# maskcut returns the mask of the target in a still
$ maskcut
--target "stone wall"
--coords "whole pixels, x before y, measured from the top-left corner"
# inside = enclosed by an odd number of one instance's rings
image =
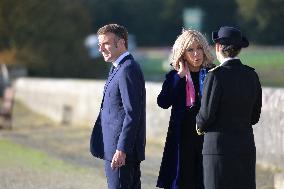
[[[258,124],[254,126],[254,131],[255,139],[257,150],[257,157],[258,161],[265,165],[269,166],[273,165],[284,168],[284,89],[272,88],[263,88],[262,107],[262,111],[260,120]]]
[[[106,81],[94,80],[82,80],[62,79],[58,80],[54,79],[26,78],[21,78],[16,81],[14,85],[16,90],[16,99],[19,100],[32,110],[47,116],[55,121],[68,124],[73,124],[91,126],[93,125],[98,115],[102,98],[103,88]],[[147,82],[146,89],[147,126],[147,135],[150,140],[154,140],[158,142],[164,142],[169,118],[170,110],[164,110],[158,107],[156,103],[156,98],[160,91],[161,87],[161,83]]]
[[[74,80],[68,79],[64,80],[48,79],[40,79],[22,78],[15,81],[16,94],[16,98],[33,110],[49,117],[56,121],[68,124],[77,124],[81,125],[92,126],[97,117],[102,97],[102,92],[105,81],[85,80]],[[284,89],[272,88],[263,88],[263,106],[260,121],[254,128],[255,138],[257,149],[257,158],[258,162],[264,165],[276,167],[280,166],[284,168]],[[170,110],[164,110],[158,107],[156,103],[156,98],[161,89],[162,83],[146,82],[147,97],[146,101],[147,105],[147,139],[163,143],[165,139],[170,114]]]

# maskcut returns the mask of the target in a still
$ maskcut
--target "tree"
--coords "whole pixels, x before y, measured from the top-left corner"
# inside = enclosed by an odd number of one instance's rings
[[[117,23],[126,26],[129,32],[130,33],[135,34],[136,39],[139,46],[151,46],[172,45],[172,44],[176,37],[180,33],[182,26],[182,10],[183,6],[182,1],[166,0],[154,0],[150,1],[138,0],[123,0],[119,1],[113,0],[89,0],[89,4],[90,10],[92,17],[92,24],[95,32],[100,27],[106,24],[111,23]]]
[[[253,0],[249,1],[245,0],[236,0],[238,4],[240,17],[244,18],[240,22],[248,33],[249,34],[249,38],[256,42],[260,44],[275,44],[284,45],[284,37],[282,33],[284,29],[284,19],[283,21],[284,13],[284,0]]]
[[[84,39],[90,32],[90,18],[83,3],[85,0],[74,0],[70,1],[64,0],[23,0],[0,0],[0,49],[16,49],[16,61],[27,66],[31,75],[35,75],[55,77],[88,77],[92,74],[90,71],[91,64],[84,46]]]
[[[214,1],[206,0],[200,0],[202,1],[194,0],[192,6],[197,6],[201,8],[204,12],[204,17],[202,31],[203,32],[205,33],[207,38],[208,38],[209,42],[211,42],[211,35],[212,31],[218,30],[220,27],[226,25],[239,27],[237,21],[236,12],[237,14],[237,5],[235,1],[236,0],[218,0]]]

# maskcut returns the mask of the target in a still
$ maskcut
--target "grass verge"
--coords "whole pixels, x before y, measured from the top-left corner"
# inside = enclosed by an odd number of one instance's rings
[[[8,140],[4,139],[0,139],[0,147],[1,151],[0,156],[0,169],[3,168],[20,168],[32,170],[51,171],[62,172],[66,172],[70,173],[73,172],[77,174],[78,173],[85,173],[89,172],[89,170],[81,167],[66,163],[60,160],[51,157],[46,154],[47,153],[37,151],[30,148],[25,147]]]

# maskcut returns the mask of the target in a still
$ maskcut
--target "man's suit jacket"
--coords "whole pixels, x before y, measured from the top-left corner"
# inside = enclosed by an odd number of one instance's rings
[[[138,63],[133,58],[130,54],[121,60],[117,67],[109,76],[105,84],[103,98],[100,112],[93,130],[90,143],[90,152],[96,157],[111,161],[116,150],[123,151],[127,156],[126,161],[141,161],[145,159],[146,131],[146,117],[145,83],[143,74]]]
[[[257,75],[253,68],[242,64],[239,59],[232,59],[215,68],[207,74],[204,85],[203,92],[203,96],[201,102],[201,108],[196,118],[197,127],[205,132],[203,148],[203,154],[255,154],[255,147],[252,126],[258,122],[260,116],[262,103],[262,95],[261,86]]]

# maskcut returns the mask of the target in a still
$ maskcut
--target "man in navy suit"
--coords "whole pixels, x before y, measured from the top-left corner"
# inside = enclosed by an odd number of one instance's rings
[[[145,95],[145,83],[143,74],[139,65],[128,51],[128,34],[126,29],[122,26],[115,24],[108,24],[98,30],[99,50],[102,54],[105,61],[113,63],[107,80],[104,89],[100,112],[94,127],[90,142],[90,148],[91,152],[94,156],[105,160],[105,172],[109,189],[140,189],[141,185],[140,176],[141,176],[140,167],[140,162],[145,159],[146,131],[146,125],[145,112],[146,108]]]

